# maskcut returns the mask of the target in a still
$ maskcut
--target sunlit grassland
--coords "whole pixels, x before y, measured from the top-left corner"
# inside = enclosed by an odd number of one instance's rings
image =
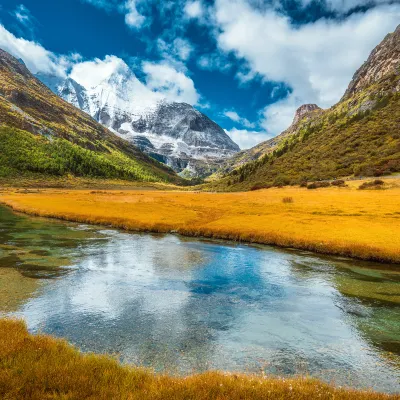
[[[276,245],[378,261],[400,263],[400,187],[397,179],[386,180],[384,190],[358,190],[361,181],[354,181],[344,188],[334,187],[312,190],[296,187],[274,188],[251,192],[228,193],[176,192],[111,190],[103,191],[49,189],[29,191],[7,189],[0,192],[0,201],[19,211],[31,214],[86,223],[102,224],[133,231],[172,232],[190,236],[200,236]],[[284,202],[284,198],[291,198],[291,202]]]
[[[33,400],[56,399],[102,399],[179,400],[216,399],[220,400],[253,399],[355,399],[359,400],[386,399],[395,399],[397,396],[339,388],[322,383],[314,379],[300,377],[291,379],[212,372],[184,377],[177,377],[165,375],[157,375],[148,370],[122,365],[109,357],[90,354],[84,355],[64,341],[41,335],[30,335],[22,321],[2,319],[0,323],[0,398],[5,399],[28,399]]]

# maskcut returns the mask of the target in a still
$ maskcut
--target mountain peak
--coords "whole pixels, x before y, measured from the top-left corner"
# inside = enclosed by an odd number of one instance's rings
[[[301,106],[296,110],[296,111],[292,124],[293,125],[297,123],[307,115],[307,114],[316,110],[321,110],[321,109],[318,105],[314,104],[305,104]]]
[[[384,39],[372,52],[365,63],[357,70],[344,95],[342,100],[343,100],[352,96],[361,90],[386,76],[400,73],[399,69],[400,65],[400,24],[393,33],[387,35]]]
[[[113,86],[119,86],[123,85],[127,83],[131,80],[136,78],[136,77],[128,66],[124,63],[120,63],[117,67],[103,82]]]

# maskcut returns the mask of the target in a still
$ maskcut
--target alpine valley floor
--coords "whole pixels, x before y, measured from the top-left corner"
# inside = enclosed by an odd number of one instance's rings
[[[385,179],[385,184],[378,189],[359,190],[362,181],[347,181],[346,187],[332,187],[313,190],[296,187],[273,188],[249,192],[229,193],[216,193],[144,190],[110,190],[28,189],[3,188],[0,192],[0,202],[17,211],[39,216],[56,218],[78,222],[105,225],[132,231],[159,232],[171,232],[189,236],[198,236],[282,246],[383,262],[400,263],[400,181],[396,179]]]

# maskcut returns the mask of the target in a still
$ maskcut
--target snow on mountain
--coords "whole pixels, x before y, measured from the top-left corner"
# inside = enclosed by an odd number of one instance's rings
[[[161,93],[151,91],[141,82],[137,78],[126,64],[121,64],[116,70],[94,87],[84,87],[69,77],[65,79],[45,74],[38,74],[37,77],[55,93],[65,100],[89,114],[96,120],[111,130],[117,135],[134,143],[143,151],[162,162],[166,163],[178,172],[193,176],[211,173],[217,168],[222,159],[229,157],[240,150],[220,126],[190,105],[185,103],[171,102],[167,101]]]

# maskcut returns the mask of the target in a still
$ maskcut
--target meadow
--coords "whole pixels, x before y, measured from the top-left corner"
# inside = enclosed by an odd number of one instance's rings
[[[400,185],[398,179],[386,179],[383,185],[360,190],[361,181],[348,181],[345,187],[329,187],[312,190],[299,187],[273,188],[249,192],[219,193],[143,190],[128,190],[16,189],[4,188],[0,193],[0,201],[18,211],[30,214],[79,222],[105,225],[132,231],[175,233],[190,236],[199,236],[289,247],[382,262],[400,263]]]
[[[290,379],[216,372],[212,372],[184,377],[156,375],[152,371],[119,364],[117,360],[110,357],[90,354],[83,354],[63,340],[41,335],[30,335],[23,321],[3,319],[0,322],[0,395],[1,399],[27,399],[34,400],[57,399],[105,399],[176,400],[183,399],[187,400],[286,399],[322,399],[349,400],[398,399],[398,396],[335,387],[310,378],[299,377]]]

